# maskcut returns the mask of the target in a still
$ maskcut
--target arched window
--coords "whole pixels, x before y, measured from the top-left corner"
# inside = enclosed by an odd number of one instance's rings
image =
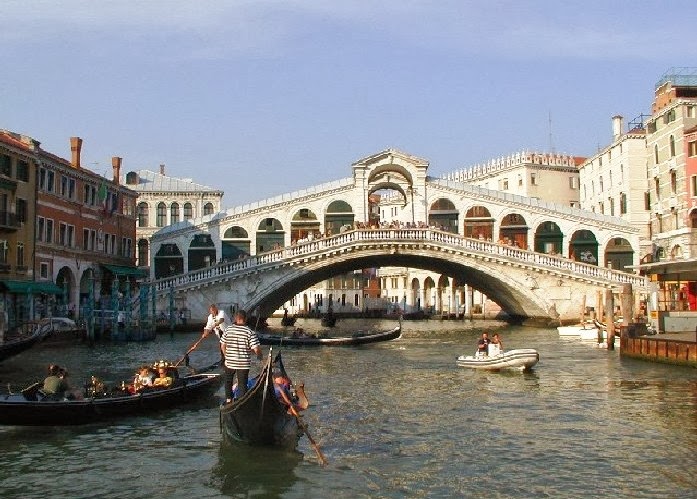
[[[203,214],[206,215],[210,215],[214,213],[214,208],[213,204],[209,202],[210,203],[206,203],[203,208]]]
[[[149,211],[148,204],[144,202],[138,203],[138,227],[148,227],[149,223]]]
[[[163,201],[157,205],[156,226],[159,227],[164,227],[166,224],[166,220],[167,212],[165,203]]]
[[[147,239],[140,239],[138,242],[138,260],[137,265],[142,266],[149,266],[148,252],[149,246]]]
[[[184,220],[189,220],[193,218],[193,209],[192,204],[188,202],[184,204],[184,211],[183,209]]]
[[[170,207],[170,223],[176,223],[180,221],[180,213],[179,204],[175,202],[173,202]]]

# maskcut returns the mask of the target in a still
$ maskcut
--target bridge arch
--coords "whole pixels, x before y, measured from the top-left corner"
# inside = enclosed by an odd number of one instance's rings
[[[324,222],[325,232],[326,235],[334,235],[341,232],[342,227],[347,226],[353,227],[355,219],[355,212],[351,205],[347,201],[341,200],[334,200],[328,204],[325,210]]]
[[[574,232],[571,237],[569,243],[569,250],[568,254],[570,259],[577,261],[597,265],[598,263],[598,243],[594,233],[587,229],[581,229]]]
[[[290,239],[290,243],[293,244],[300,240],[314,239],[320,236],[321,232],[320,225],[320,221],[314,212],[309,208],[303,207],[305,208],[299,208],[292,216],[290,224],[291,230]]]
[[[251,255],[251,241],[247,231],[243,226],[235,225],[224,230],[221,246],[221,257],[223,261],[235,260],[247,256]]]
[[[539,253],[552,254],[562,254],[564,234],[562,232],[558,224],[554,221],[546,220],[538,225],[535,233],[534,250]]]
[[[524,216],[518,213],[514,212],[504,215],[500,222],[499,231],[499,242],[512,245],[524,249],[528,249],[528,236],[529,228]]]
[[[216,249],[214,243],[210,234],[204,233],[200,233],[194,235],[189,245],[187,253],[188,259],[188,267],[189,271],[195,270],[211,266],[217,262]]]
[[[430,204],[428,214],[428,226],[437,227],[449,232],[458,233],[459,225],[459,211],[451,200],[445,197],[438,198]]]
[[[285,246],[285,233],[283,225],[279,219],[272,217],[265,217],[258,222],[256,236],[256,253],[262,253],[283,247]]]
[[[164,278],[172,275],[184,273],[184,257],[177,243],[162,243],[153,257],[154,274],[156,279]]]
[[[489,241],[493,240],[494,228],[494,224],[495,220],[488,208],[482,205],[474,205],[467,210],[464,219],[464,236],[477,239],[481,239]]]
[[[604,258],[606,267],[619,270],[628,270],[627,267],[632,266],[634,262],[634,251],[630,243],[627,239],[619,237],[613,237],[608,242],[605,248]]]

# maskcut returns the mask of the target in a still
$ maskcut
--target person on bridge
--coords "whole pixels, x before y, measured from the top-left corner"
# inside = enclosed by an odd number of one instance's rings
[[[243,397],[247,390],[247,385],[251,363],[251,352],[255,353],[258,359],[262,360],[262,353],[258,336],[253,330],[246,325],[247,317],[245,310],[238,310],[235,315],[234,324],[227,327],[223,335],[221,346],[224,357],[226,403],[230,403],[232,399],[232,391],[235,377],[237,377],[238,397]]]

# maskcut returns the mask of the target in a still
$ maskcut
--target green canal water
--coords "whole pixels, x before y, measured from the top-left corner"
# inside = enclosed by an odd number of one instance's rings
[[[219,397],[182,409],[78,427],[0,427],[0,496],[6,498],[68,497],[72,498],[375,497],[694,497],[697,462],[697,373],[695,369],[620,359],[618,352],[594,348],[593,344],[559,337],[555,329],[522,328],[496,323],[435,321],[405,322],[401,340],[359,347],[319,348],[283,348],[284,362],[295,382],[304,382],[312,406],[304,413],[311,433],[329,460],[329,466],[321,467],[307,439],[303,437],[296,452],[222,444],[218,413]],[[93,373],[113,383],[131,377],[136,365],[161,359],[177,360],[199,334],[162,335],[150,343],[61,346],[42,345],[0,364],[0,387],[15,390],[42,376],[48,363],[66,365],[74,384],[81,384]],[[484,328],[502,334],[506,348],[536,348],[541,359],[533,372],[478,372],[455,366],[455,356],[474,351],[476,339]],[[341,320],[335,333],[391,329],[395,322]],[[192,364],[203,365],[217,356],[212,338],[191,355]],[[316,320],[297,323],[309,331],[321,330]]]

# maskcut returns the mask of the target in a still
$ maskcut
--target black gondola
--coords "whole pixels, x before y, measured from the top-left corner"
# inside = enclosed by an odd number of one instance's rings
[[[267,360],[258,376],[254,385],[239,399],[223,405],[220,410],[221,424],[221,430],[226,441],[239,441],[254,445],[266,445],[292,449],[296,447],[302,431],[295,416],[288,413],[288,407],[276,397],[272,375],[274,364],[270,351]]]
[[[369,333],[356,333],[350,336],[336,337],[323,337],[301,336],[297,337],[289,336],[280,336],[276,335],[259,333],[258,335],[260,343],[268,345],[303,346],[348,346],[366,344],[387,341],[401,337],[401,326],[398,326],[393,329],[385,332]]]
[[[78,400],[68,400],[52,401],[37,395],[37,390],[41,385],[37,383],[19,393],[0,395],[0,424],[22,426],[53,426],[86,424],[121,416],[136,415],[177,406],[210,395],[218,389],[221,381],[221,374],[202,373],[179,377],[171,387],[151,389],[132,395],[122,392],[112,393],[104,396],[90,397]],[[218,367],[219,363],[209,367]]]
[[[38,328],[34,328],[30,334],[22,335],[9,340],[7,340],[0,344],[0,361],[4,360],[20,353],[30,348],[35,344],[44,338],[45,334],[43,331]]]

